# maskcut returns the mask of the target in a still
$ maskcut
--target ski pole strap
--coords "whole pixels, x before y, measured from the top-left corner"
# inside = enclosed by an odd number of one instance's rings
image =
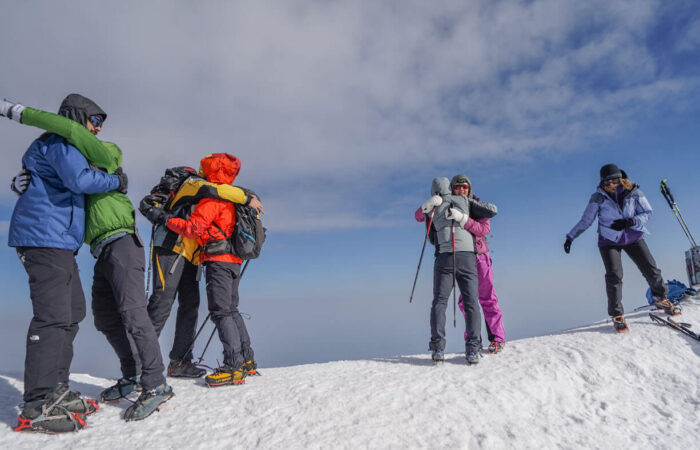
[[[180,260],[184,257],[183,255],[185,250],[183,249],[180,253],[176,258],[171,267],[169,270],[169,274],[173,274],[179,264]]]

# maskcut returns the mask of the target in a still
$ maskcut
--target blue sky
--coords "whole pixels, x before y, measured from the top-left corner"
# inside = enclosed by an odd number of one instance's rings
[[[491,222],[495,279],[509,339],[552,332],[606,317],[603,271],[593,227],[574,242],[570,256],[561,251],[565,234],[578,220],[597,182],[599,166],[614,161],[645,191],[654,209],[648,243],[665,277],[686,281],[682,254],[689,245],[658,190],[659,180],[667,178],[692,231],[699,221],[697,176],[700,108],[700,8],[693,1],[649,1],[397,2],[296,0],[280,6],[251,2],[192,4],[184,2],[121,2],[112,6],[80,1],[58,6],[49,1],[3,5],[4,33],[19,38],[1,40],[0,96],[53,111],[68,92],[79,92],[96,100],[110,115],[101,136],[122,146],[132,201],[137,203],[169,165],[194,165],[207,153],[225,151],[237,155],[244,164],[238,182],[262,195],[269,238],[261,258],[252,262],[241,286],[242,310],[247,313],[260,364],[277,365],[427,352],[432,259],[427,250],[413,304],[407,304],[423,238],[422,227],[412,220],[413,211],[428,195],[432,178],[467,172],[478,195],[499,205],[499,215]],[[24,332],[30,316],[26,277],[11,248],[0,249],[0,281],[4,286],[0,337],[8,344],[0,352],[8,370],[22,371]],[[118,367],[109,347],[87,318],[79,336],[75,370],[89,370],[98,359],[100,374],[110,376]],[[37,131],[5,120],[0,126],[5,158],[0,177],[9,181]],[[625,259],[624,303],[628,311],[644,302],[645,282],[631,263]],[[0,220],[4,237],[15,200],[9,190],[0,194]],[[84,247],[78,259],[86,293],[89,297],[93,259]],[[448,351],[462,351],[463,324],[448,333]],[[160,341],[165,354],[170,349],[171,322]],[[210,349],[208,362],[220,354]]]

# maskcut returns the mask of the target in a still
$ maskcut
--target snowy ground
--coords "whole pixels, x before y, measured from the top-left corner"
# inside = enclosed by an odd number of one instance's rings
[[[126,423],[119,417],[128,404],[104,405],[83,431],[66,435],[23,434],[13,432],[22,392],[21,374],[0,374],[0,447],[9,449],[96,448],[184,449],[255,448],[277,449],[298,448],[484,448],[491,449],[530,448],[611,449],[616,448],[697,449],[700,436],[700,343],[671,329],[651,322],[645,311],[628,315],[630,333],[616,335],[608,321],[556,334],[509,342],[502,355],[485,355],[478,366],[468,367],[462,354],[450,354],[442,367],[434,367],[426,355],[357,361],[344,361],[280,368],[261,368],[263,376],[248,378],[246,385],[207,389],[200,380],[170,380],[177,396],[144,422]],[[113,381],[79,373],[72,376],[72,388],[94,397]],[[681,320],[693,323],[693,329],[700,333],[700,300],[686,303]]]

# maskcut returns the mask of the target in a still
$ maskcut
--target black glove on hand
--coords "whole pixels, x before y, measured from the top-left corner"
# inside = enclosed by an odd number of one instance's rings
[[[166,225],[169,220],[170,219],[174,217],[174,216],[171,212],[163,211],[162,210],[162,214],[158,217],[157,222],[158,225],[166,226]]]
[[[120,184],[120,185],[117,190],[123,194],[127,194],[128,184],[128,177],[123,171],[122,167],[119,167],[115,170],[114,175],[115,175],[119,178]]]
[[[568,253],[569,255],[572,242],[572,240],[568,238],[567,238],[564,244],[564,250],[567,255]]]
[[[624,218],[622,219],[618,219],[614,221],[613,222],[610,227],[614,230],[619,231],[631,227],[635,225],[635,221],[634,218]]]
[[[16,195],[21,196],[27,189],[31,181],[31,172],[23,168],[12,180],[11,189]]]

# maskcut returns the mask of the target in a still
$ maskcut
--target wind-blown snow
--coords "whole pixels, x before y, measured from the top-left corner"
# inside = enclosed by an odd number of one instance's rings
[[[555,334],[509,342],[501,355],[485,355],[478,366],[468,367],[462,354],[449,354],[443,366],[433,367],[428,354],[359,361],[343,361],[279,368],[261,368],[262,376],[248,378],[245,385],[206,389],[201,380],[170,379],[177,396],[145,421],[126,423],[120,417],[128,402],[104,406],[88,420],[88,427],[80,432],[63,435],[13,433],[22,391],[21,374],[0,375],[0,446],[7,449],[100,448],[118,449],[249,448],[283,449],[294,448],[482,448],[493,449],[520,448],[602,448],[697,449],[700,436],[700,343],[670,328],[650,322],[647,311],[628,314],[629,334],[617,335],[607,321]],[[94,397],[113,381],[77,373],[71,376],[72,388]],[[693,323],[693,330],[700,332],[700,302],[693,300],[685,304],[681,320]]]

